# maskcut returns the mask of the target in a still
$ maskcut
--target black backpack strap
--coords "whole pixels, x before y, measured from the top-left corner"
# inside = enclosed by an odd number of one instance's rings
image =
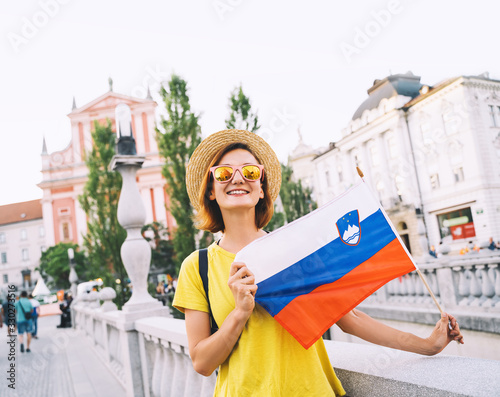
[[[219,329],[217,324],[213,316],[210,303],[209,296],[208,273],[208,249],[199,249],[199,273],[202,281],[206,296],[209,309],[209,314],[211,330],[211,334],[215,333]]]

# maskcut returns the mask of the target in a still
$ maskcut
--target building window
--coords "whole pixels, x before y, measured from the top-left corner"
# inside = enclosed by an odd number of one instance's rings
[[[70,215],[70,208],[68,207],[62,207],[64,208],[59,208],[58,210],[58,214],[62,216],[66,215]]]
[[[328,189],[331,185],[329,171],[327,170],[325,172],[326,182]]]
[[[6,243],[6,238],[5,233],[1,232],[3,233],[0,233],[0,244]]]
[[[430,180],[431,186],[432,189],[436,189],[440,187],[439,181],[439,177],[438,174],[434,174],[430,176]]]
[[[461,120],[459,116],[458,116],[454,113],[450,111],[447,112],[442,115],[445,127],[446,135],[450,135],[455,133],[458,132]]]
[[[27,248],[23,248],[21,254],[22,252],[22,260],[24,261],[28,261],[29,259],[29,252]]]
[[[8,282],[8,276],[9,275],[5,274],[3,276],[3,282],[4,284],[8,284],[9,280]]]
[[[342,167],[339,166],[337,169],[338,174],[339,182],[343,182],[343,172]]]
[[[21,241],[22,240],[26,240],[27,238],[27,233],[26,229],[21,229],[20,234]]]
[[[493,127],[497,127],[495,111],[495,107],[493,105],[489,105],[490,122],[490,126]]]
[[[424,145],[431,145],[435,142],[434,141],[432,137],[431,130],[429,122],[425,122],[421,124],[421,128],[422,140]]]
[[[39,237],[45,237],[45,231],[44,226],[40,226],[39,229]]]
[[[454,178],[454,179],[456,183],[464,181],[464,176],[463,169],[462,167],[458,167],[453,170]]]
[[[45,252],[46,250],[46,246],[41,246],[40,249],[41,253]]]
[[[68,222],[64,222],[62,225],[62,232],[63,240],[69,240],[70,238],[70,229],[69,224]]]
[[[2,252],[1,255],[1,262],[2,264],[6,264],[7,262],[7,254],[6,252]]]
[[[438,215],[437,215],[441,238],[451,235],[453,240],[471,238],[476,236],[472,214],[470,207],[461,209]]]

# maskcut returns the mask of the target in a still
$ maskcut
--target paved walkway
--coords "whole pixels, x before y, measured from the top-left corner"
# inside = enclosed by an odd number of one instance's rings
[[[30,353],[21,353],[19,340],[15,340],[15,361],[8,361],[9,348],[6,326],[0,329],[0,396],[17,397],[74,397],[125,396],[125,390],[95,353],[90,343],[81,332],[73,329],[57,329],[60,319],[59,315],[43,316],[38,319],[38,339],[32,339]],[[15,363],[15,390],[8,387],[9,382],[6,375],[11,363]],[[26,348],[26,335],[23,342]]]

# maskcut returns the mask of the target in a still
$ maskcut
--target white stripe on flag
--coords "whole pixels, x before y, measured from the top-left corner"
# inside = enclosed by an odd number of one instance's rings
[[[335,239],[339,237],[336,221],[350,211],[358,210],[360,222],[381,208],[374,199],[364,182],[361,182],[338,197],[307,215],[261,238],[254,241],[238,252],[235,258],[235,262],[244,262],[254,274],[256,279],[256,284],[276,274],[314,252]]]

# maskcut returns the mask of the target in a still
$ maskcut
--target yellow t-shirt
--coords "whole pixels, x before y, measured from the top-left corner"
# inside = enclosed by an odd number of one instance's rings
[[[247,396],[316,396],[320,397],[340,395],[344,396],[345,392],[331,365],[322,339],[306,350],[276,321],[259,305],[257,304],[230,356],[220,367],[215,389],[214,396],[242,397]],[[227,284],[231,265],[236,255],[226,251],[215,243],[208,248],[208,263],[209,297],[214,318],[220,327],[227,316],[235,307],[233,295]],[[198,267],[198,252],[194,252],[184,260],[180,271],[173,306],[183,312],[187,309],[208,312],[208,305]]]

